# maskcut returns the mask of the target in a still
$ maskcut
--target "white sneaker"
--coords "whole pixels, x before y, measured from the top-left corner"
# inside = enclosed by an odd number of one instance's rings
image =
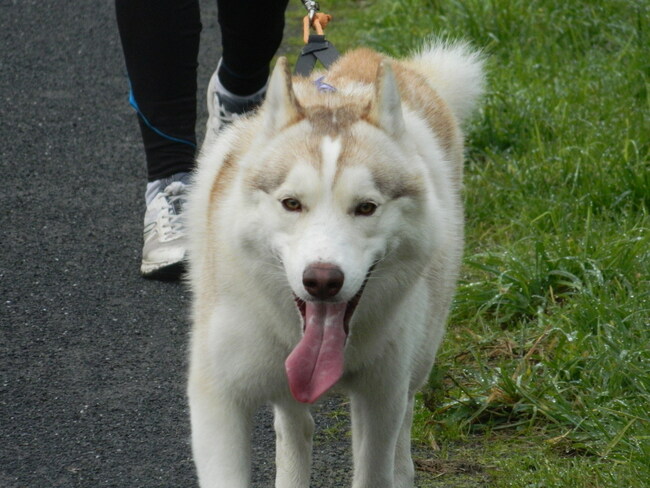
[[[257,108],[262,102],[266,93],[268,83],[258,91],[250,95],[242,96],[234,94],[227,90],[221,83],[218,77],[219,66],[221,65],[221,59],[211,78],[208,86],[207,95],[207,105],[209,115],[206,130],[206,137],[212,137],[218,134],[221,129],[226,125],[232,122],[242,115],[247,113]]]
[[[141,273],[144,277],[158,279],[174,279],[179,277],[183,270],[187,247],[182,211],[186,200],[188,173],[180,173],[171,177],[148,183],[146,196],[147,206],[144,218],[144,243],[142,255]]]

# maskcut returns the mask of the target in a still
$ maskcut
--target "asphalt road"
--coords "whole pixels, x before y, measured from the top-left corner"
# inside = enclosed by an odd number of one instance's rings
[[[135,116],[127,102],[128,86],[111,0],[2,0],[0,8],[0,280],[0,488],[109,487],[136,488],[197,486],[190,450],[188,414],[185,395],[189,294],[183,283],[147,281],[139,276],[145,179],[144,159]],[[336,398],[315,409],[317,424],[312,488],[350,486],[350,450],[346,407]],[[203,28],[199,75],[199,136],[207,116],[202,97],[220,53],[215,1],[201,0]],[[259,412],[253,442],[253,487],[273,487],[274,437],[269,411]]]

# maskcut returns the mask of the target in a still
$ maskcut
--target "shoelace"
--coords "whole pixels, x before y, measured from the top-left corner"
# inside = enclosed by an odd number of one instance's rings
[[[162,216],[161,229],[165,238],[172,238],[183,232],[184,228],[183,216],[181,211],[185,201],[185,185],[180,182],[172,182],[161,192],[171,210]]]

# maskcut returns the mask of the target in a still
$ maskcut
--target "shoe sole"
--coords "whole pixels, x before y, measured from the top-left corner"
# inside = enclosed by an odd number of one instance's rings
[[[184,274],[186,270],[185,260],[162,266],[159,264],[147,264],[143,263],[141,267],[141,275],[147,279],[163,281],[175,281],[180,279]]]

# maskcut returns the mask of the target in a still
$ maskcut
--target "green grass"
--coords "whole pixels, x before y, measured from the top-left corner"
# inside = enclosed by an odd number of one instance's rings
[[[445,341],[428,386],[419,398],[414,435],[418,442],[437,446],[440,456],[458,456],[484,467],[488,481],[464,484],[457,475],[434,476],[427,485],[517,487],[650,487],[650,96],[650,3],[639,0],[564,1],[550,0],[437,0],[373,1],[333,0],[322,3],[323,10],[335,15],[326,34],[341,51],[364,44],[396,56],[404,55],[428,37],[463,38],[485,51],[490,85],[479,112],[467,128],[466,198],[467,240],[463,274]]]

